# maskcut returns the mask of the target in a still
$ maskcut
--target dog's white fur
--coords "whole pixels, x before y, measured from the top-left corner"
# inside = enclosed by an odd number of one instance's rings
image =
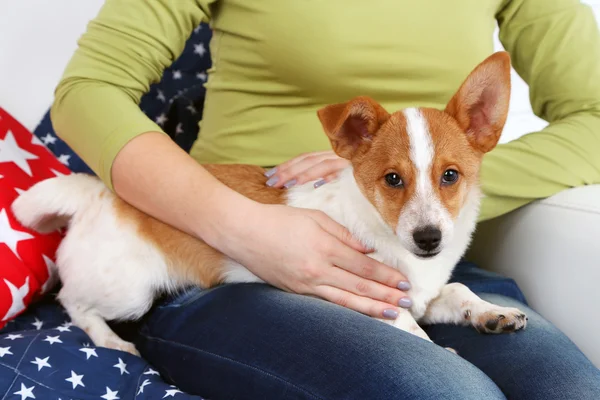
[[[351,167],[342,171],[337,179],[315,190],[311,182],[289,189],[286,204],[295,207],[321,210],[346,227],[364,244],[376,250],[370,256],[401,271],[412,285],[409,295],[413,303],[409,313],[401,310],[396,321],[382,320],[408,332],[430,340],[416,322],[437,323],[472,324],[479,330],[497,332],[498,327],[486,328],[486,322],[495,321],[500,327],[513,324],[520,329],[527,323],[520,310],[497,306],[483,301],[462,284],[447,284],[454,267],[467,248],[475,227],[481,194],[477,185],[472,186],[459,216],[453,221],[432,190],[429,169],[435,156],[426,122],[417,109],[404,111],[408,121],[412,161],[419,171],[417,193],[401,214],[395,231],[385,223],[376,209],[360,191]],[[56,263],[63,286],[58,297],[76,325],[86,330],[96,345],[120,349],[136,353],[134,346],[118,337],[106,324],[106,320],[130,320],[139,318],[147,311],[160,292],[174,291],[190,283],[175,281],[169,274],[163,254],[149,242],[139,236],[135,225],[117,219],[113,195],[99,179],[82,174],[73,174],[41,182],[22,194],[13,204],[13,213],[23,225],[45,232],[51,231],[69,222],[69,231],[58,250]],[[425,259],[415,256],[411,232],[424,224],[439,226],[443,233],[441,252],[433,258]],[[230,260],[225,262],[227,283],[262,281],[238,263]]]

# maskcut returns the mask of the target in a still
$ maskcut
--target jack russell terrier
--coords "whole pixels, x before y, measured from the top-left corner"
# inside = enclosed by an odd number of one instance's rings
[[[468,247],[476,225],[481,195],[478,183],[482,157],[496,146],[507,118],[510,94],[510,58],[506,52],[498,52],[487,58],[472,71],[443,110],[428,108],[408,108],[391,114],[371,98],[357,97],[345,103],[330,105],[318,110],[317,114],[336,154],[352,162],[335,180],[316,190],[311,182],[286,190],[266,187],[264,170],[258,166],[240,165],[206,165],[207,170],[229,187],[259,202],[320,210],[347,228],[365,245],[375,250],[370,256],[401,271],[411,284],[412,308],[401,311],[397,320],[381,320],[430,341],[418,324],[452,323],[472,326],[482,333],[514,332],[526,327],[526,316],[520,309],[501,307],[484,301],[461,283],[447,283],[453,269]],[[105,321],[138,319],[147,312],[159,293],[194,285],[207,288],[224,283],[263,282],[247,269],[200,240],[167,225],[139,211],[116,196],[97,178],[82,173],[43,180],[18,197],[11,207],[20,223],[43,234],[68,225],[68,231],[57,251],[57,267],[62,286],[58,298],[76,325],[85,330],[96,345],[137,353],[134,345],[123,340],[112,331]]]

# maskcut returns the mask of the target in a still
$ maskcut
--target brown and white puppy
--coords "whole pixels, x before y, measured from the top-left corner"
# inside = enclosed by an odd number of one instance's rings
[[[526,316],[518,309],[500,307],[482,300],[462,284],[447,284],[452,270],[469,245],[476,223],[481,193],[477,182],[482,156],[497,144],[507,116],[510,93],[510,59],[506,52],[494,54],[474,69],[444,109],[410,108],[391,114],[369,97],[358,97],[346,103],[327,106],[317,113],[334,151],[352,162],[333,182],[314,190],[313,181],[286,191],[267,187],[263,168],[244,165],[206,165],[207,169],[226,185],[257,201],[320,210],[348,228],[364,244],[376,250],[371,256],[400,270],[412,284],[410,294],[413,304],[409,312],[401,311],[397,321],[384,321],[429,340],[416,322],[470,324],[480,331],[495,333],[514,331],[526,327]],[[248,270],[200,240],[181,232],[135,209],[117,197],[97,178],[82,173],[45,180],[32,187],[13,203],[13,212],[23,225],[45,233],[68,224],[68,232],[57,252],[57,269],[63,285],[58,297],[75,324],[87,332],[96,345],[137,353],[134,346],[118,337],[105,321],[137,319],[147,312],[159,292],[176,290],[191,284],[206,288],[223,283],[262,281]]]

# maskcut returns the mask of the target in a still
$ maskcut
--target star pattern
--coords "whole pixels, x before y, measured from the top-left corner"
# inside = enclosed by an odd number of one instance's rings
[[[120,370],[120,374],[123,375],[124,373],[129,374],[129,373],[126,368],[127,364],[120,358],[118,358],[118,361],[120,361],[116,364],[112,366]]]
[[[37,365],[38,369],[38,371],[45,367],[50,367],[52,366],[48,363],[49,357],[46,357],[43,359],[37,357],[36,356],[34,361],[31,361],[31,363]]]
[[[117,391],[113,391],[108,387],[106,387],[106,394],[100,397],[106,400],[115,400],[119,399]]]
[[[41,330],[41,329],[43,325],[43,321],[41,321],[37,318],[34,319],[36,320],[32,323],[31,323],[36,329],[37,330]]]
[[[31,234],[12,228],[5,208],[0,211],[0,244],[4,243],[19,260],[20,257],[17,251],[17,247],[18,243],[24,240],[32,239],[33,237]]]
[[[46,338],[42,340],[45,341],[49,343],[51,345],[55,343],[64,343],[60,340],[59,336],[46,336]]]
[[[24,400],[30,398],[35,399],[35,397],[33,393],[33,388],[34,390],[35,386],[27,387],[22,383],[21,382],[21,387],[19,391],[13,393],[13,394],[21,396],[21,400]]]
[[[131,399],[140,400],[152,398],[201,399],[166,383],[157,371],[149,367],[144,359],[124,353],[115,355],[115,351],[87,344],[90,339],[83,330],[71,327],[71,322],[64,323],[64,309],[55,304],[43,302],[40,307],[55,307],[56,317],[37,311],[37,306],[13,319],[9,319],[6,333],[0,332],[0,375],[4,374],[6,365],[11,365],[18,377],[3,395],[9,400],[95,398],[109,400]],[[202,116],[202,101],[205,91],[204,84],[208,78],[207,70],[210,66],[209,30],[201,25],[194,30],[180,58],[164,70],[162,81],[151,85],[147,93],[142,98],[140,106],[151,120],[157,121],[183,147],[191,145],[191,137],[197,133],[198,123]],[[27,189],[41,176],[45,178],[65,175],[67,170],[95,174],[61,139],[52,128],[48,112],[33,135],[21,136],[25,129],[0,129],[0,159],[11,158],[0,162],[0,185],[10,184],[9,195],[13,197]],[[39,292],[49,293],[57,281],[54,253],[39,254],[40,268],[35,276],[36,282],[29,280],[30,292],[24,300],[24,306]],[[23,252],[34,244],[34,239],[18,239],[14,245],[16,252],[15,262],[28,259]],[[0,276],[0,286],[6,285],[4,277],[19,291],[26,277]],[[6,209],[10,230],[24,231],[15,221],[7,205],[0,203],[0,211]],[[15,252],[6,243],[0,243],[0,250],[11,257]],[[15,174],[31,179],[16,186],[12,183]],[[44,162],[51,155],[56,157],[55,163],[48,166]],[[4,112],[0,108],[0,120],[9,121]],[[1,317],[10,304],[0,312]],[[73,394],[65,396],[65,390]],[[33,233],[26,229],[24,233]]]
[[[85,387],[83,380],[84,375],[77,375],[72,369],[71,372],[71,377],[64,379],[67,381],[71,383],[72,385],[72,389],[74,389],[78,387],[79,386]]]
[[[19,147],[12,132],[9,130],[4,139],[5,140],[0,140],[0,163],[11,162],[13,163],[26,173],[27,175],[32,176],[32,171],[28,161],[38,159],[39,157]]]
[[[98,357],[97,352],[96,354],[96,349],[87,347],[83,347],[85,348],[80,348],[79,351],[84,352],[86,355],[86,360],[93,356],[94,357]]]
[[[9,346],[7,347],[0,347],[0,358],[2,358],[7,355],[13,355],[13,354],[10,350],[11,347]]]
[[[3,280],[10,292],[12,301],[10,307],[5,315],[2,320],[5,321],[9,319],[23,311],[26,307],[24,302],[24,298],[29,294],[29,276],[27,276],[24,284],[20,287],[15,286],[14,284],[6,279]]]

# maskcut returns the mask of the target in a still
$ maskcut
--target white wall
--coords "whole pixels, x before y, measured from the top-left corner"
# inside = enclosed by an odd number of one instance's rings
[[[53,100],[53,91],[68,61],[76,47],[76,40],[84,32],[87,22],[95,16],[104,0],[0,0],[0,106],[6,109],[31,130],[35,127]],[[510,115],[502,140],[504,142],[541,127],[545,126],[545,122],[535,117],[532,113],[529,103],[527,87],[515,73]],[[600,0],[584,0],[584,3],[592,4],[600,21]],[[496,40],[497,48],[501,47]]]

